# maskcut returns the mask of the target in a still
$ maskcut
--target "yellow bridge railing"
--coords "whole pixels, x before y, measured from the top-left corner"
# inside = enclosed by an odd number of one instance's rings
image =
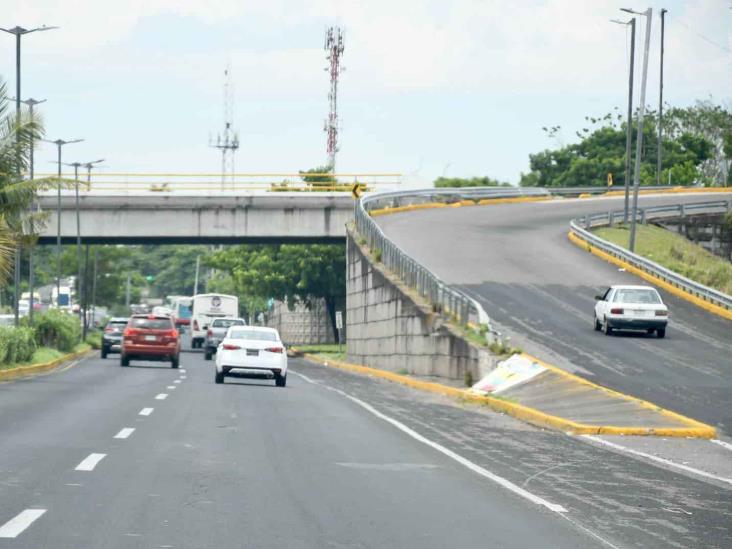
[[[138,191],[161,192],[192,191],[257,191],[280,192],[351,192],[356,184],[361,191],[398,187],[401,183],[402,175],[397,173],[348,173],[336,174],[324,173],[320,174],[282,173],[244,173],[228,174],[224,176],[220,173],[108,173],[97,170],[89,176],[85,173],[79,173],[80,191]],[[35,174],[35,178],[57,178],[57,173]],[[64,173],[61,178],[66,181],[73,181],[73,174]]]

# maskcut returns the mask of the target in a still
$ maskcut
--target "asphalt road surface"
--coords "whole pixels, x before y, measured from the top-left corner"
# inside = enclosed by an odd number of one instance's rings
[[[641,279],[624,272],[573,245],[567,238],[569,219],[589,213],[621,209],[623,201],[619,199],[574,200],[425,210],[376,218],[386,234],[408,253],[448,283],[460,286],[481,303],[498,328],[525,349],[596,382],[642,398],[716,426],[727,434],[732,433],[732,322],[713,315],[662,291],[671,313],[668,331],[663,341],[644,334],[624,333],[609,337],[592,329],[594,296],[611,284],[647,284]],[[720,195],[710,195],[641,197],[640,205],[718,200]]]
[[[383,382],[292,359],[287,388],[275,388],[270,380],[227,379],[224,385],[213,384],[213,365],[197,353],[183,353],[181,371],[150,362],[121,368],[117,358],[89,358],[66,370],[0,385],[0,548],[291,548],[656,547],[729,547],[732,542],[732,500],[728,484],[683,475],[595,447],[560,433],[540,431],[508,417]]]

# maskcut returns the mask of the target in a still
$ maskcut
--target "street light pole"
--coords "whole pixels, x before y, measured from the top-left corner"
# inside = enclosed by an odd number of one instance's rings
[[[660,74],[659,97],[658,130],[657,159],[657,180],[656,184],[660,186],[661,184],[662,158],[662,126],[663,104],[663,90],[664,68],[664,53],[665,31],[665,14],[669,11],[665,9],[661,9],[661,34],[660,57]]]
[[[28,250],[29,274],[29,321],[32,326],[33,322],[34,302],[34,249],[31,245]],[[46,101],[45,99],[41,100],[37,100],[33,98],[20,101],[29,107],[30,120],[32,121],[34,116],[34,107]],[[35,139],[31,135],[30,144],[30,164],[29,177],[30,181],[34,181],[34,145]],[[34,229],[31,217],[31,235]],[[33,207],[31,204],[31,215],[33,211]]]
[[[643,69],[641,83],[641,88],[636,145],[636,151],[634,173],[634,186],[631,219],[631,224],[629,245],[629,249],[632,253],[635,247],[636,233],[636,228],[637,206],[640,181],[640,174],[643,134],[643,126],[645,110],[645,101],[647,78],[651,28],[652,22],[652,8],[648,8],[645,12],[639,13],[632,10],[623,8],[622,10],[627,12],[646,16],[646,20],[643,63]]]
[[[55,144],[57,147],[57,161],[58,169],[57,176],[58,180],[57,195],[57,228],[56,251],[57,266],[56,273],[56,278],[57,300],[60,293],[61,263],[61,181],[62,159],[62,148],[64,145],[81,142],[84,139],[66,140],[59,139],[54,141],[46,141]]]
[[[632,115],[634,71],[635,45],[636,19],[632,18],[629,22],[625,22],[614,20],[612,21],[616,23],[631,26],[631,39],[629,71],[627,124],[626,133],[625,185],[624,186],[624,223],[628,223],[629,207],[629,194],[631,175],[632,128]]]
[[[20,134],[19,130],[21,121],[21,110],[20,106],[21,100],[21,38],[23,35],[38,31],[50,30],[58,27],[47,27],[45,26],[32,29],[26,29],[19,26],[12,28],[6,28],[0,27],[1,30],[15,36],[16,48],[16,95],[15,99],[16,107],[16,175],[19,181],[21,176],[20,155]],[[17,328],[19,322],[20,271],[22,247],[19,244],[15,254],[14,269],[14,323]]]

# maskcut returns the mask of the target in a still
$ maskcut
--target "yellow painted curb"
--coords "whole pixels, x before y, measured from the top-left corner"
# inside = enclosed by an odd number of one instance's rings
[[[466,390],[437,383],[418,380],[396,373],[360,365],[352,364],[332,359],[328,359],[307,353],[300,353],[303,357],[311,361],[350,372],[378,377],[416,389],[455,398],[472,403],[486,405],[495,410],[512,416],[531,424],[577,435],[590,434],[680,437],[716,438],[716,430],[712,427],[659,408],[650,403],[645,403],[656,410],[665,412],[671,417],[684,420],[691,427],[675,428],[656,428],[588,425],[545,413],[533,408],[496,397],[473,394]],[[615,392],[568,373],[564,371],[566,375],[609,392]],[[640,400],[617,393],[625,399]],[[548,367],[553,371],[560,370],[554,367]],[[549,366],[539,361],[543,366]]]
[[[7,369],[0,369],[0,381],[3,381],[15,379],[49,371],[57,367],[62,363],[82,357],[92,352],[92,350],[84,350],[75,352],[69,353],[51,361],[45,363],[33,365],[23,366]]]
[[[568,235],[569,240],[578,246],[607,261],[623,268],[627,271],[632,273],[701,308],[716,315],[732,321],[732,311],[726,309],[708,302],[673,285],[655,276],[603,251],[598,249],[570,231]]]
[[[427,209],[440,208],[457,208],[465,206],[486,205],[492,205],[516,203],[535,202],[545,201],[554,199],[554,197],[547,196],[518,197],[508,198],[483,199],[476,201],[465,199],[453,203],[433,202],[377,209],[369,211],[369,216],[376,217],[396,213]]]

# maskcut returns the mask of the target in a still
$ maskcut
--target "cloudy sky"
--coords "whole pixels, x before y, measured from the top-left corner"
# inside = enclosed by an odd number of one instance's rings
[[[430,183],[436,176],[489,176],[515,183],[528,166],[528,154],[555,144],[542,133],[541,126],[562,125],[561,140],[569,143],[587,115],[601,115],[626,103],[628,37],[625,28],[608,21],[623,16],[618,7],[648,8],[649,3],[605,0],[438,1],[394,0],[349,1],[143,0],[2,0],[1,27],[59,25],[61,29],[28,35],[23,42],[23,96],[48,99],[42,110],[49,139],[86,138],[84,143],[68,146],[65,159],[83,162],[104,156],[107,170],[118,172],[198,172],[219,170],[219,156],[207,143],[223,126],[223,70],[230,63],[235,89],[234,121],[242,142],[235,165],[240,172],[290,172],[323,164],[326,158],[323,123],[327,110],[328,77],[323,42],[326,27],[339,24],[346,36],[339,109],[342,121],[338,172],[401,172],[410,184]],[[665,99],[676,106],[711,97],[732,107],[732,0],[651,1],[654,13],[647,102],[657,104],[658,76],[659,8],[667,7]],[[0,76],[14,89],[14,37],[0,32]],[[47,144],[37,153],[37,171],[53,168],[54,153]]]

